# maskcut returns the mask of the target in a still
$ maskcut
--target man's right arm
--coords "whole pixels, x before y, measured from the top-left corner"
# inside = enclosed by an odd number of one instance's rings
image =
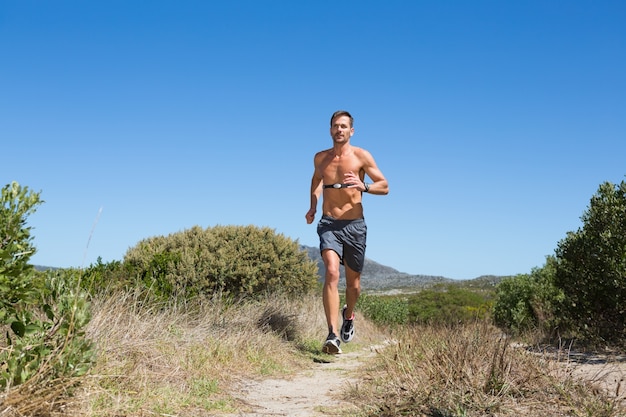
[[[306,215],[307,224],[310,224],[314,221],[318,202],[323,190],[323,178],[318,175],[317,166],[316,159],[317,161],[317,154],[314,162],[315,166],[311,182],[310,193],[310,208]]]
[[[307,223],[311,224],[314,220],[317,208],[317,204],[322,193],[323,188],[322,187],[322,178],[318,178],[314,173],[311,183],[310,202],[310,208],[306,215]]]

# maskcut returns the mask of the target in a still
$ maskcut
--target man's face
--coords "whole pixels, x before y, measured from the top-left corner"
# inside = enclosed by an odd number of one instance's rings
[[[354,128],[350,126],[350,118],[347,116],[341,116],[334,119],[330,129],[330,133],[332,137],[334,142],[339,143],[344,143],[348,141],[354,132]]]

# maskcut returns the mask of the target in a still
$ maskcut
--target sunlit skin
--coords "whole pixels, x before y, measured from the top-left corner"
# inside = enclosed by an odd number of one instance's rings
[[[372,182],[369,186],[368,194],[386,195],[389,191],[387,181],[370,153],[364,149],[350,145],[350,140],[355,132],[349,116],[340,116],[332,119],[330,132],[334,147],[318,152],[314,158],[314,171],[311,183],[311,206],[305,217],[309,225],[315,220],[319,198],[323,195],[322,214],[341,220],[353,220],[363,218],[362,194],[366,188],[364,182],[366,173]],[[325,281],[323,289],[323,303],[329,329],[337,335],[340,299],[338,291],[338,285],[340,273],[340,258],[334,250],[324,250],[321,255],[326,268]],[[346,318],[351,317],[360,293],[360,274],[345,265],[346,281]],[[347,183],[349,188],[333,189],[323,189],[323,184]]]

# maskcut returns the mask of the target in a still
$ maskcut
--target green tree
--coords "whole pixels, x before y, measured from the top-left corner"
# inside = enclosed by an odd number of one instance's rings
[[[581,218],[584,225],[575,232],[569,232],[564,240],[559,242],[556,254],[558,261],[555,277],[555,284],[565,295],[567,304],[562,312],[570,328],[586,338],[598,341],[615,342],[624,341],[626,320],[626,182],[622,181],[618,186],[608,182],[601,184],[596,194],[591,198],[590,205]]]

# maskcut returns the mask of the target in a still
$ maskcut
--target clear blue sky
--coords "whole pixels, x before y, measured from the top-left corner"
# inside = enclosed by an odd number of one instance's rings
[[[404,272],[467,279],[486,274],[506,275],[524,273],[542,265],[563,237],[582,226],[580,218],[601,183],[626,180],[626,2],[622,1],[325,1],[12,1],[0,0],[0,183],[14,181],[40,192],[45,202],[29,220],[38,250],[31,262],[51,266],[88,266],[100,256],[104,261],[121,260],[128,249],[144,238],[178,232],[193,226],[248,225],[267,226],[306,245],[317,246],[316,228],[305,223],[314,152],[330,147],[329,117],[336,109],[348,109],[356,118],[352,144],[370,150],[391,185],[389,196],[364,195],[365,214],[369,229],[367,257]]]

